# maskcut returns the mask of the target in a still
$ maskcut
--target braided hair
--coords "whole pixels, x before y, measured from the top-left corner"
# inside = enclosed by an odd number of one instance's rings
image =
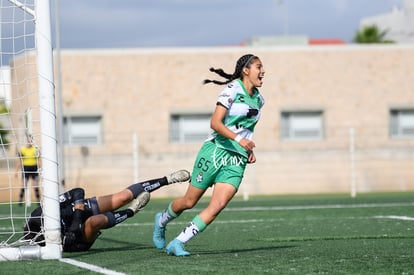
[[[228,80],[222,81],[206,79],[203,82],[203,84],[212,83],[219,85],[225,85],[229,83],[234,80],[242,77],[242,71],[244,67],[249,68],[252,63],[255,59],[258,59],[258,57],[252,54],[246,54],[239,58],[236,64],[234,73],[232,74],[225,73],[222,68],[216,69],[212,67],[211,66],[210,71],[215,73],[224,78]]]

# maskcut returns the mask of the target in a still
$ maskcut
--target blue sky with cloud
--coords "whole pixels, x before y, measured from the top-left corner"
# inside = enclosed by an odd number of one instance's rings
[[[217,46],[238,45],[252,36],[275,35],[305,35],[311,38],[338,38],[350,42],[359,26],[360,20],[365,17],[390,12],[394,6],[401,7],[403,0],[210,0],[206,1],[196,0],[154,0],[150,1],[128,0],[68,0],[59,2],[60,39],[62,48],[85,48],[162,47]]]

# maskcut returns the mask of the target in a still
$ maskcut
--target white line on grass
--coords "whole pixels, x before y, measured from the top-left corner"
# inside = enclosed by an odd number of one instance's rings
[[[372,203],[350,204],[344,204],[322,205],[303,205],[281,206],[272,206],[242,207],[227,207],[222,211],[244,211],[242,212],[251,211],[277,211],[300,210],[325,209],[346,209],[365,208],[388,207],[395,207],[414,206],[414,202],[408,202],[406,203]],[[199,208],[193,208],[185,211],[188,212],[199,212],[203,210]]]
[[[393,219],[409,221],[414,221],[414,217],[403,216],[389,215],[387,216],[374,216],[374,218],[381,219]]]
[[[324,209],[329,209],[362,208],[388,207],[414,206],[414,202],[412,203],[377,203],[355,204],[346,204],[324,205],[307,205],[285,206],[261,207],[228,207],[223,211],[269,211],[273,210],[276,211],[299,210]],[[199,212],[202,210],[198,208],[188,209],[187,212]],[[14,228],[8,227],[1,227],[0,231],[8,230],[12,230]],[[120,224],[116,226],[122,226],[135,225],[130,223],[128,224]],[[142,223],[139,225],[147,225],[146,223]],[[409,218],[405,220],[410,220]]]
[[[286,221],[286,219],[284,218],[280,218],[276,219],[250,219],[228,220],[224,220],[222,221],[218,220],[214,221],[215,224],[219,224],[236,223],[240,224],[243,223],[268,223]],[[364,219],[362,220],[371,219],[395,219],[409,221],[414,221],[414,217],[398,216],[376,216],[366,217],[368,216],[355,217],[351,216],[353,217],[341,217],[342,220],[353,220]],[[118,224],[117,227],[144,226],[153,226],[153,223],[143,222],[141,223],[134,223]],[[170,224],[181,225],[187,225],[189,221],[185,222],[183,222],[175,221]],[[320,220],[324,218],[322,218],[307,218],[307,220]]]
[[[125,275],[125,273],[123,273],[111,270],[98,266],[82,262],[72,259],[67,258],[63,258],[59,261],[69,264],[85,269],[95,272],[108,275]]]
[[[286,206],[262,207],[227,207],[224,211],[279,211],[300,210],[321,209],[346,209],[365,208],[388,207],[414,206],[414,203],[370,203],[366,204],[350,204],[322,205],[308,205]],[[237,220],[215,221],[215,223],[253,223],[275,221],[285,220],[283,219],[251,219],[247,220]],[[374,216],[370,218],[381,218],[396,219],[410,221],[414,221],[414,217],[398,216]],[[152,221],[151,223],[135,223],[119,224],[116,226],[146,226],[153,225]],[[196,212],[200,212],[202,210],[194,208],[186,211]],[[187,222],[172,222],[175,224],[187,224]],[[346,219],[360,219],[355,217],[349,217]],[[369,217],[359,217],[362,219],[366,219]]]
[[[218,221],[214,221],[215,224],[236,223],[252,223],[271,222],[277,222],[286,220],[284,219],[249,219],[247,220],[232,220]],[[139,223],[134,223],[118,224],[117,227],[122,227],[141,226],[153,226],[153,222],[150,223],[146,222],[144,222]],[[171,222],[171,224],[178,225],[187,225],[189,221],[178,222],[180,221],[173,221],[175,222]]]
[[[283,206],[261,207],[230,207],[225,209],[225,211],[262,211],[277,210],[281,211],[286,210],[298,210],[321,209],[335,209],[358,208],[364,208],[387,207],[393,207],[410,206],[414,206],[414,203],[368,203],[364,204],[346,204],[324,205],[307,205],[287,206]]]

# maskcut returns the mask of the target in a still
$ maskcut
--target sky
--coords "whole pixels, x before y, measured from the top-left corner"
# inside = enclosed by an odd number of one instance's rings
[[[251,37],[277,35],[304,35],[310,38],[338,38],[347,42],[351,42],[362,18],[390,12],[394,6],[401,7],[403,0],[206,0],[153,0],[149,1],[137,0],[59,0],[57,6],[52,1],[52,10],[54,26],[53,31],[58,30],[60,48],[123,48],[146,47],[192,47],[240,45]],[[55,14],[59,16],[57,22]]]

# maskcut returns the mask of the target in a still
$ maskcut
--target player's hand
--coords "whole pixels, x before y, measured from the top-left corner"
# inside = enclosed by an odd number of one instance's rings
[[[77,238],[76,237],[75,233],[73,232],[66,232],[63,237],[62,244],[63,242],[63,246],[67,246],[69,247],[74,244],[75,244]]]
[[[242,147],[248,151],[253,150],[255,147],[255,143],[251,140],[244,138],[242,138],[239,143]]]
[[[256,162],[256,158],[253,151],[251,150],[249,151],[248,152],[248,158],[247,163],[252,164],[250,163],[254,163]]]

